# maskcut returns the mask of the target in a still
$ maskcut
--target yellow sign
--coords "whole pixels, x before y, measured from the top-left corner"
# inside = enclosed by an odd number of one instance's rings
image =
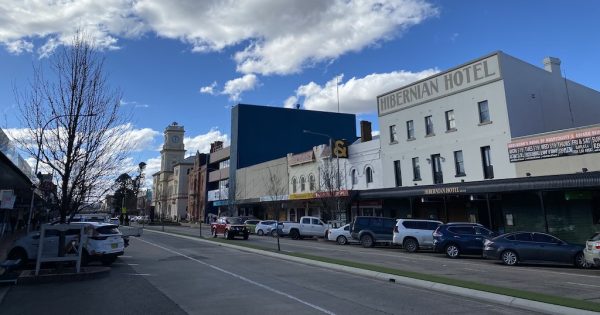
[[[348,158],[348,147],[346,141],[342,140],[336,140],[334,144],[334,150],[333,152],[335,157],[342,158]]]
[[[123,213],[121,214],[126,214],[127,212],[127,208],[126,207],[122,207],[121,211]]]
[[[289,200],[295,200],[306,199],[310,199],[314,198],[315,194],[313,193],[301,193],[297,194],[293,194],[289,195]]]

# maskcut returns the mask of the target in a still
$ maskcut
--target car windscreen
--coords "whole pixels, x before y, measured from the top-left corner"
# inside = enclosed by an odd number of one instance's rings
[[[235,218],[228,218],[228,220],[227,220],[229,224],[243,224],[243,222],[241,218],[233,217]]]
[[[600,241],[600,233],[595,233],[590,239],[590,241]]]
[[[107,225],[109,226],[103,226],[96,228],[96,231],[100,234],[119,234],[119,231],[117,226],[111,225]]]

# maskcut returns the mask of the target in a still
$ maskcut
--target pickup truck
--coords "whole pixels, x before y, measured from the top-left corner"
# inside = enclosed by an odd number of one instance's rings
[[[242,218],[238,217],[222,217],[218,218],[216,222],[211,223],[211,232],[213,237],[216,238],[219,234],[223,234],[226,239],[234,239],[235,236],[242,236],[245,241],[249,238],[249,231]]]
[[[301,239],[305,237],[326,237],[326,233],[329,226],[317,217],[305,216],[301,218],[299,223],[289,223],[287,222],[283,223],[282,232],[283,235],[289,235],[293,239]]]

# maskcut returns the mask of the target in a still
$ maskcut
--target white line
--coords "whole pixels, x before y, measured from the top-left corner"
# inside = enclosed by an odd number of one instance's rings
[[[118,256],[121,258],[132,258],[132,256],[120,255],[122,256]]]
[[[584,286],[595,287],[600,288],[600,286],[599,285],[595,285],[585,284],[580,283],[566,282],[566,283],[574,285]]]
[[[148,274],[132,273],[126,273],[125,275],[140,276],[149,276],[152,274]]]
[[[157,247],[169,252],[176,254],[206,266],[234,277],[249,283],[260,287],[277,294],[281,295],[310,307],[326,314],[336,315],[335,313],[308,302],[305,301],[291,295],[268,286],[249,279],[240,275],[234,273],[191,257],[184,254],[142,239],[138,239],[138,240]]]

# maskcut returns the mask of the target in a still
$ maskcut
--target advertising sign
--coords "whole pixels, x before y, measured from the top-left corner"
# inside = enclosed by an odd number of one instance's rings
[[[566,156],[587,154],[600,152],[600,128],[591,128],[571,132],[567,132],[522,140],[512,142],[508,144],[508,149],[510,162],[517,162]]]

